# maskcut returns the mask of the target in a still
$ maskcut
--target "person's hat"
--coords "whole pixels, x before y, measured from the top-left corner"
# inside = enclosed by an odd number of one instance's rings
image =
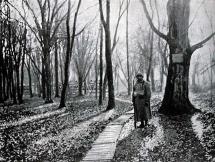
[[[142,77],[144,76],[140,73],[137,73],[136,76],[137,77],[141,76]]]

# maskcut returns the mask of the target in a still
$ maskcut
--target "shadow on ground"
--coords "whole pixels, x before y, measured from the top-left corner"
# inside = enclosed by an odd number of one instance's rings
[[[150,125],[146,128],[140,129],[136,129],[127,137],[123,139],[118,143],[116,152],[113,161],[118,161],[116,162],[123,161],[206,161],[205,151],[200,142],[196,136],[193,131],[191,120],[191,116],[185,116],[171,117],[171,118],[161,115],[154,117],[151,121]]]

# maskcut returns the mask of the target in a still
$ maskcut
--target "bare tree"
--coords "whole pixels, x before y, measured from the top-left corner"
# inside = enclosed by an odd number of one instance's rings
[[[79,0],[78,3],[75,13],[73,23],[72,31],[72,35],[70,35],[70,23],[71,7],[71,3],[72,2],[68,1],[68,8],[66,24],[67,37],[67,41],[66,56],[64,70],[64,81],[62,90],[61,95],[61,99],[60,103],[59,108],[65,107],[66,97],[66,92],[69,80],[69,67],[71,59],[72,53],[73,48],[76,34],[76,26],[77,22],[78,14],[81,4],[82,0]]]
[[[106,70],[108,82],[108,105],[106,110],[109,110],[115,107],[115,96],[114,92],[113,77],[112,61],[111,54],[112,56],[111,44],[110,27],[110,0],[106,0],[106,19],[105,21],[103,10],[102,0],[99,0],[99,5],[101,21],[104,28],[105,34],[105,50],[106,66]]]
[[[89,33],[91,32],[83,32],[80,36],[76,38],[75,45],[74,56],[73,54],[75,69],[76,67],[76,72],[78,77],[79,87],[79,96],[81,96],[83,95],[82,91],[83,83],[85,82],[91,68],[96,58],[95,52],[96,46],[95,48],[94,42],[92,38],[92,34]]]
[[[170,52],[170,59],[169,63],[167,80],[165,92],[164,97],[161,108],[160,107],[159,112],[166,114],[171,114],[192,113],[197,111],[191,103],[189,99],[189,91],[188,86],[190,62],[192,54],[198,49],[200,48],[215,35],[215,33],[213,33],[209,36],[200,42],[192,46],[190,44],[188,36],[189,23],[190,9],[190,0],[180,0],[182,1],[169,0],[167,4],[167,9],[169,29],[169,33],[166,35],[159,31],[155,26],[150,16],[148,11],[144,0],[139,0],[142,4],[146,17],[152,29],[157,35],[166,40],[169,46]]]
[[[16,7],[11,4],[11,6],[17,10],[19,14],[34,34],[38,41],[41,47],[43,55],[42,56],[42,64],[43,62],[42,71],[42,78],[43,90],[47,90],[43,92],[43,96],[46,97],[45,102],[46,103],[54,102],[52,100],[52,91],[50,79],[51,79],[51,72],[50,65],[51,61],[50,56],[51,49],[54,44],[57,31],[58,31],[60,25],[64,19],[65,19],[66,15],[62,16],[58,21],[55,21],[56,18],[58,14],[66,2],[64,1],[60,3],[59,2],[58,0],[54,1],[53,5],[51,0],[47,0],[43,1],[39,0],[36,1],[39,7],[39,17],[38,17],[36,9],[33,8],[33,4],[29,1],[27,0],[23,0],[23,2],[26,6],[30,12],[35,24],[36,28],[30,25],[28,21]]]
[[[123,8],[123,7],[125,0],[119,0],[119,6],[118,15],[117,22],[115,27],[114,34],[112,42],[111,50],[112,54],[113,54],[117,44],[118,44],[119,41],[118,32],[119,27],[120,23],[122,17],[126,11],[127,7]],[[103,98],[107,97],[106,96],[107,82],[108,81],[107,78],[107,71],[105,71],[103,86]]]

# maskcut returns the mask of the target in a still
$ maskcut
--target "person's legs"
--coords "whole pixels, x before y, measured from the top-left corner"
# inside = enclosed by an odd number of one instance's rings
[[[145,120],[141,119],[141,123],[139,127],[140,128],[144,128],[145,124],[144,125],[144,121]]]
[[[145,122],[145,126],[149,125],[148,124],[148,119],[146,119]]]

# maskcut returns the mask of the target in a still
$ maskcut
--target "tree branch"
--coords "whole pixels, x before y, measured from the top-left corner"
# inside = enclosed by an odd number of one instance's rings
[[[104,27],[104,29],[107,25],[105,21],[104,16],[103,9],[102,0],[99,0],[99,4],[100,16],[102,23]]]
[[[203,47],[203,45],[211,39],[215,34],[215,32],[213,33],[206,38],[200,42],[196,44],[191,47],[190,46],[191,54],[196,50],[202,47]]]
[[[151,28],[156,34],[165,40],[168,41],[168,36],[164,34],[157,29],[153,23],[148,11],[145,3],[144,0],[140,0],[140,1],[142,4],[146,17]]]

